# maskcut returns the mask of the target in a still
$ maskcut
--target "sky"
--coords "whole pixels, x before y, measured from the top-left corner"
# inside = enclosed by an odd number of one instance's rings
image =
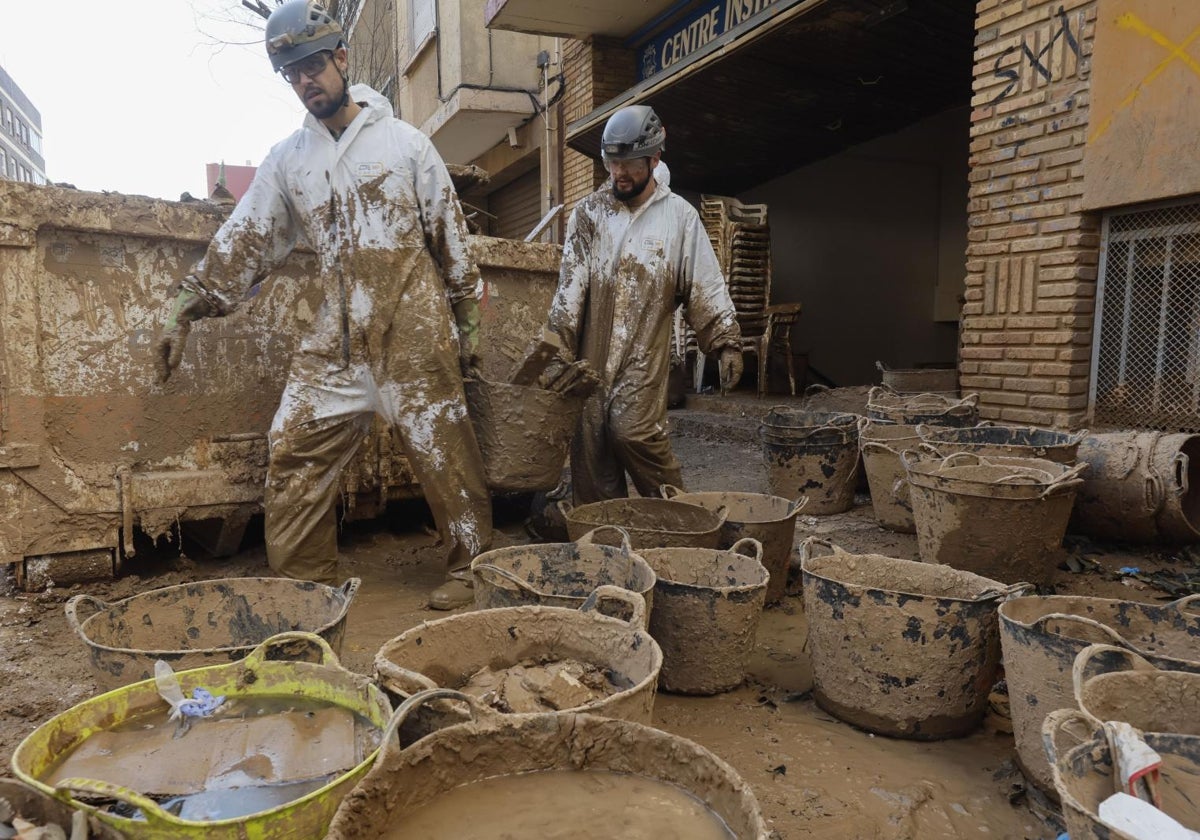
[[[0,64],[41,113],[47,176],[51,182],[68,182],[83,190],[123,192],[177,200],[185,190],[198,198],[206,195],[205,163],[258,164],[272,146],[300,126],[305,112],[289,86],[272,71],[261,42],[261,31],[246,24],[263,21],[241,7],[240,0],[123,0],[117,3],[99,3],[94,0],[6,0],[0,39]]]

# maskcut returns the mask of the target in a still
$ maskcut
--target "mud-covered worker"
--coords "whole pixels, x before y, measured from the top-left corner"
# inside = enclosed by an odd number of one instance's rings
[[[629,106],[618,111],[608,120],[602,136],[602,158],[613,179],[577,205],[569,219],[559,283],[549,314],[549,328],[601,375],[602,385],[587,401],[571,451],[573,490],[576,504],[628,496],[626,472],[641,495],[658,495],[662,483],[682,486],[680,466],[671,449],[667,431],[667,385],[672,315],[680,303],[704,353],[718,354],[722,388],[735,386],[742,373],[741,342],[735,311],[712,248],[695,209],[652,176],[665,144],[665,131],[655,112],[648,106]]]
[[[298,242],[305,242],[319,254],[319,281],[325,296],[313,324],[299,340],[269,437],[270,456],[264,501],[267,556],[271,568],[280,575],[329,583],[336,581],[336,505],[342,472],[379,414],[401,439],[449,551],[449,579],[431,595],[431,606],[450,609],[470,601],[469,576],[463,570],[491,541],[491,506],[480,451],[466,412],[462,372],[475,363],[479,330],[478,269],[469,252],[464,218],[446,168],[426,135],[394,116],[388,101],[366,85],[349,86],[343,31],[317,0],[290,0],[274,10],[266,23],[266,48],[274,69],[280,72],[309,112],[301,129],[271,149],[246,193],[182,286],[155,350],[162,380],[180,363],[191,321],[233,312],[252,286],[282,263]]]

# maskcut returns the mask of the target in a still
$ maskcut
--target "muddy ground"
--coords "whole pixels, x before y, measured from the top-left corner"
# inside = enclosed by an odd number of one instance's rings
[[[767,821],[781,838],[1048,838],[1058,833],[1013,767],[1013,740],[994,719],[968,738],[923,744],[873,736],[837,721],[817,707],[809,696],[811,673],[805,649],[806,628],[799,597],[790,597],[764,614],[747,683],[735,691],[704,699],[659,694],[655,714],[657,726],[700,742],[731,763],[754,788]],[[0,751],[6,756],[40,723],[97,692],[83,645],[67,627],[62,604],[81,591],[111,602],[148,589],[206,578],[269,574],[261,547],[250,548],[227,560],[196,559],[161,541],[156,552],[142,551],[119,580],[0,596]],[[342,660],[351,668],[369,674],[375,651],[387,640],[420,621],[441,617],[423,607],[428,591],[441,580],[441,556],[421,504],[392,506],[384,519],[345,526],[341,539],[343,576],[360,576],[364,583],[350,613]],[[1085,561],[1083,574],[1057,569],[1052,585],[1056,591],[1156,602],[1170,597],[1158,588],[1116,573],[1122,567],[1193,569],[1197,566],[1188,550],[1143,550],[1069,538],[1067,555]],[[675,445],[690,489],[766,491],[766,480],[757,449],[745,437],[705,431],[704,423],[676,422]],[[888,532],[874,524],[868,497],[860,495],[850,513],[825,517],[800,517],[797,539],[818,533],[851,550],[916,559],[916,538]],[[526,541],[520,509],[499,505],[497,544]]]

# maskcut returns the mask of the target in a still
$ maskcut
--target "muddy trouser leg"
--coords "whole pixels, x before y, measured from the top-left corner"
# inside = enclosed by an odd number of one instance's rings
[[[607,422],[607,395],[600,389],[585,403],[571,448],[570,458],[573,500],[576,505],[616,498],[626,497],[628,492],[624,468],[618,460]]]
[[[264,498],[266,547],[269,566],[280,576],[337,584],[336,507],[342,470],[354,456],[371,425],[372,412],[369,393],[348,371],[334,375],[339,381],[318,384],[289,380],[270,433],[270,459]]]
[[[442,539],[448,549],[447,570],[451,576],[462,577],[473,557],[489,548],[492,540],[491,500],[486,481],[482,457],[467,411],[461,380],[452,375],[436,389],[430,381],[384,386],[381,390],[385,405],[394,406],[395,415],[393,423],[431,510]]]
[[[681,466],[673,452],[667,431],[665,404],[661,393],[653,400],[619,396],[613,400],[609,412],[609,436],[618,462],[629,475],[640,496],[660,496],[660,486],[667,483],[683,489]]]

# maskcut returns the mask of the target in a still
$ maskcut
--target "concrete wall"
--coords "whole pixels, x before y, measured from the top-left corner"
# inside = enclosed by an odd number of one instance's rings
[[[965,271],[968,113],[963,109],[940,114],[897,133],[870,141],[744,192],[739,198],[747,203],[767,202],[772,230],[773,268],[772,302],[803,302],[805,310],[793,335],[793,348],[808,351],[810,365],[840,385],[877,383],[876,359],[900,368],[920,363],[954,363],[958,332],[953,321]]]

